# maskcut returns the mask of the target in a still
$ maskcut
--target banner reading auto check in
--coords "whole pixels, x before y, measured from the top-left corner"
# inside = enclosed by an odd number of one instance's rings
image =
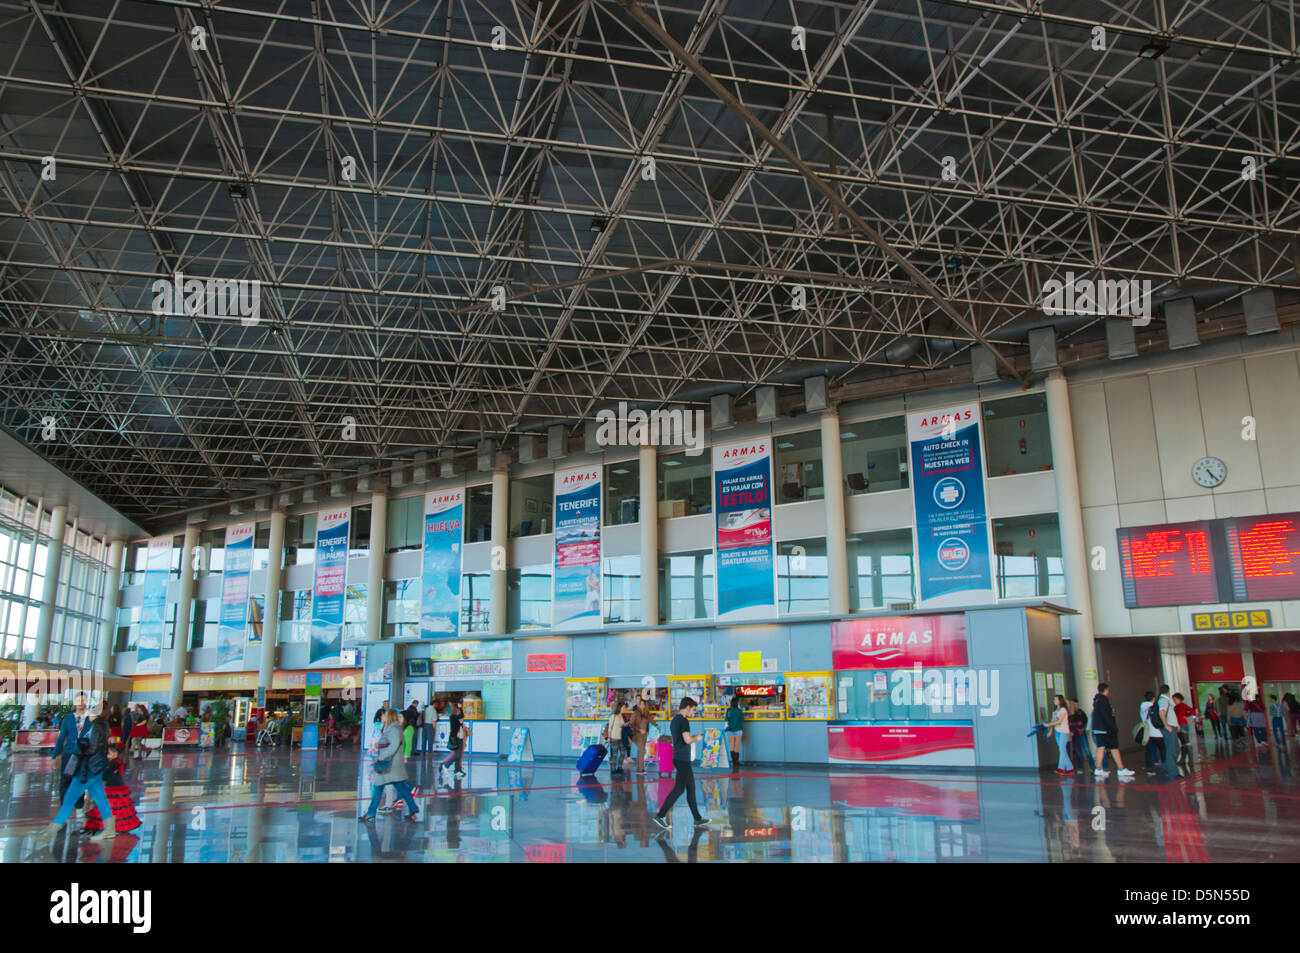
[[[420,636],[425,639],[457,635],[460,609],[460,590],[464,488],[427,493],[425,498]]]
[[[917,604],[926,607],[965,605],[997,601],[992,575],[992,542],[987,510],[983,464],[981,418],[978,402],[907,414],[917,560]]]
[[[225,536],[221,610],[219,624],[216,669],[240,669],[244,663],[244,651],[248,609],[249,582],[255,525],[250,523],[228,527]]]
[[[553,627],[595,628],[601,625],[601,591],[600,568],[601,540],[601,489],[600,466],[555,471],[554,480],[555,518],[555,564],[553,576]]]
[[[321,511],[317,516],[311,638],[309,659],[311,663],[341,655],[350,512],[349,508]]]
[[[718,621],[770,617],[775,614],[775,565],[773,549],[771,487],[771,447],[769,438],[764,437],[756,440],[713,446],[714,492],[715,496],[717,617]]]

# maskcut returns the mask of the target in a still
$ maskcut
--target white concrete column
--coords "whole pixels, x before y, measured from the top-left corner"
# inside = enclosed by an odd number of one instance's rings
[[[508,543],[509,521],[509,478],[506,468],[496,467],[492,475],[491,543],[490,596],[490,632],[494,635],[502,635],[507,632],[508,616],[507,607]]]
[[[1080,614],[1063,619],[1063,626],[1070,634],[1075,676],[1075,690],[1081,704],[1089,705],[1096,692],[1098,663],[1095,645],[1088,557],[1084,534],[1068,386],[1065,375],[1058,370],[1048,374],[1046,392],[1050,437],[1057,499],[1058,519],[1067,592],[1066,603]]]
[[[365,631],[367,641],[374,642],[381,638],[382,632],[384,601],[384,572],[386,556],[387,505],[388,501],[387,488],[377,486],[372,492],[369,560],[367,578],[366,624]]]
[[[35,642],[33,662],[48,662],[52,631],[56,609],[64,539],[67,529],[67,504],[58,504],[51,509],[51,541],[47,548],[47,555]]]
[[[51,509],[51,540],[48,547],[32,662],[48,662],[54,617],[57,607],[57,598],[67,514],[67,504],[58,504]],[[40,704],[39,700],[29,701],[24,705],[23,726],[29,725],[39,712]],[[37,529],[33,536],[32,554],[33,566],[39,538],[40,512],[38,507],[36,524]],[[22,644],[20,636],[19,657],[22,653]]]
[[[826,523],[826,538],[830,612],[841,615],[849,613],[846,515],[839,418],[837,411],[832,409],[824,412],[821,417],[821,441]]]
[[[259,667],[258,687],[266,692],[271,690],[277,643],[284,556],[284,542],[286,523],[286,511],[275,510],[271,513],[268,546],[268,559],[264,603],[262,640]]]
[[[96,656],[96,669],[110,674],[112,670],[113,644],[116,633],[117,613],[120,601],[120,587],[124,548],[124,539],[113,539],[110,544],[100,625],[100,638]]]
[[[658,534],[657,451],[656,445],[642,445],[639,449],[639,485],[641,622],[647,625],[659,625],[658,562],[659,549]]]
[[[186,527],[181,559],[179,589],[173,639],[172,664],[169,705],[173,711],[181,704],[183,692],[183,681],[188,667],[191,630],[190,617],[196,583],[195,555],[200,533],[200,524],[190,522]]]

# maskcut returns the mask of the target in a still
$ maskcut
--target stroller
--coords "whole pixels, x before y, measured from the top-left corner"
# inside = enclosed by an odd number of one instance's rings
[[[280,727],[278,722],[273,718],[268,718],[265,723],[258,732],[256,738],[256,745],[260,747],[265,743],[277,748],[280,740]]]

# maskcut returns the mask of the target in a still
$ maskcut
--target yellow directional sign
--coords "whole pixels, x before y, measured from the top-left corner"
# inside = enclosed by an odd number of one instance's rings
[[[1250,610],[1248,611],[1218,612],[1203,612],[1191,614],[1192,628],[1197,631],[1272,628],[1271,610]]]

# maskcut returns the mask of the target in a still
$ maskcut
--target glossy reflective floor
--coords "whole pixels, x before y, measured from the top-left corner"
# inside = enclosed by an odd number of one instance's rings
[[[635,774],[611,784],[608,769],[580,784],[572,766],[554,761],[518,767],[491,760],[467,761],[467,777],[451,786],[434,787],[434,759],[412,760],[411,775],[420,785],[418,823],[383,814],[374,825],[359,824],[358,754],[350,749],[309,754],[266,750],[175,753],[133,764],[128,779],[143,826],[102,845],[74,833],[60,834],[51,848],[36,850],[32,836],[53,817],[58,776],[50,759],[23,753],[0,763],[0,854],[4,861],[111,862],[499,862],[1176,861],[1300,861],[1300,767],[1296,745],[1237,748],[1211,740],[1176,782],[1139,771],[1133,782],[1010,772],[877,771],[745,767],[737,774],[697,771],[699,806],[714,820],[711,829],[693,830],[684,798],[676,807],[672,833],[659,835],[649,816],[673,782]]]

